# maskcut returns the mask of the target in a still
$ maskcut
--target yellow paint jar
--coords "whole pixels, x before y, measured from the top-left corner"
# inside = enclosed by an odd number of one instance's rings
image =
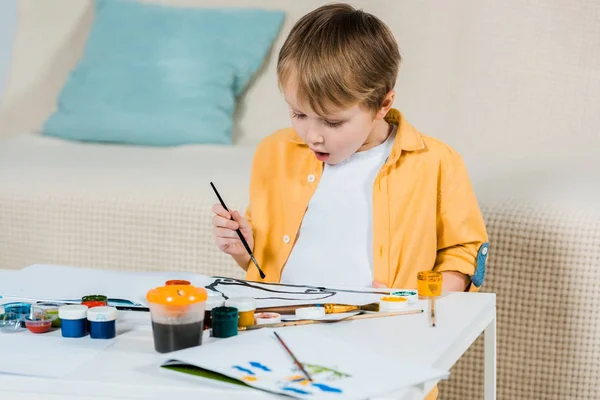
[[[442,273],[435,271],[422,271],[417,273],[417,283],[418,295],[423,298],[436,297],[441,296],[442,290]]]
[[[254,298],[250,297],[238,297],[234,298],[231,298],[226,301],[225,306],[229,307],[233,307],[237,308],[239,313],[238,326],[241,327],[246,327],[255,325],[255,318],[256,302]]]

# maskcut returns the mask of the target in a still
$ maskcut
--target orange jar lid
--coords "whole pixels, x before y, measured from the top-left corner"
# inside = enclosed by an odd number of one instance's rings
[[[168,285],[151,289],[147,294],[146,299],[151,303],[164,305],[183,306],[189,305],[205,301],[207,300],[207,293],[205,289],[188,285]]]
[[[165,285],[169,286],[170,285],[191,285],[191,283],[189,281],[185,280],[169,280],[167,281],[166,281]]]

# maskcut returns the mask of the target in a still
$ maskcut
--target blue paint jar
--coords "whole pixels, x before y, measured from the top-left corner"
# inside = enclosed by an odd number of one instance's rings
[[[6,313],[11,313],[15,318],[20,320],[19,327],[21,328],[25,328],[25,318],[31,315],[31,303],[21,302],[10,302],[12,303],[7,303],[3,305]]]
[[[66,305],[59,307],[58,312],[61,323],[61,328],[62,336],[68,338],[78,338],[86,336],[87,332],[86,326],[88,307],[83,305]]]
[[[113,339],[116,335],[116,321],[118,313],[116,307],[103,306],[95,307],[89,309],[87,313],[87,318],[90,323],[90,337],[93,339]]]

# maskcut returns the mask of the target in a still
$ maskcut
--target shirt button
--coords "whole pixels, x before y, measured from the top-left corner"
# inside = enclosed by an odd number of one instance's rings
[[[487,255],[488,251],[487,247],[486,247],[482,249],[482,253],[484,256]]]
[[[311,174],[309,174],[307,178],[308,180],[308,182],[313,183],[315,180],[315,175]]]
[[[288,235],[284,235],[283,237],[283,241],[286,245],[287,244],[290,242],[290,237]]]

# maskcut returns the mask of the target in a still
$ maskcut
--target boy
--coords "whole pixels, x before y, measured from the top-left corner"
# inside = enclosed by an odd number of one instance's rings
[[[213,231],[217,245],[245,270],[249,280],[261,280],[255,267],[249,268],[250,258],[234,230],[240,228],[270,282],[307,284],[415,288],[417,272],[434,268],[443,273],[443,289],[447,291],[476,291],[482,285],[488,246],[484,223],[462,159],[456,152],[439,141],[421,134],[392,106],[395,95],[394,88],[401,57],[395,39],[385,24],[375,17],[345,4],[332,4],[313,10],[297,22],[280,51],[277,70],[280,85],[288,105],[293,127],[279,131],[263,140],[255,153],[250,186],[250,204],[245,218],[235,211],[231,215],[218,204],[214,206]]]
[[[245,218],[235,211],[230,214],[219,204],[214,206],[213,231],[217,245],[247,271],[247,279],[258,281],[260,277],[235,231],[239,227],[270,282],[332,286],[360,286],[416,288],[417,271],[435,269],[442,272],[444,291],[477,291],[482,284],[488,247],[484,223],[462,159],[455,151],[439,141],[421,134],[392,106],[395,96],[394,88],[401,58],[394,36],[378,18],[344,4],[332,4],[313,10],[297,22],[280,51],[277,68],[279,83],[288,104],[293,128],[280,130],[262,141],[254,157],[250,188],[250,204]],[[437,398],[436,388],[427,398]]]

